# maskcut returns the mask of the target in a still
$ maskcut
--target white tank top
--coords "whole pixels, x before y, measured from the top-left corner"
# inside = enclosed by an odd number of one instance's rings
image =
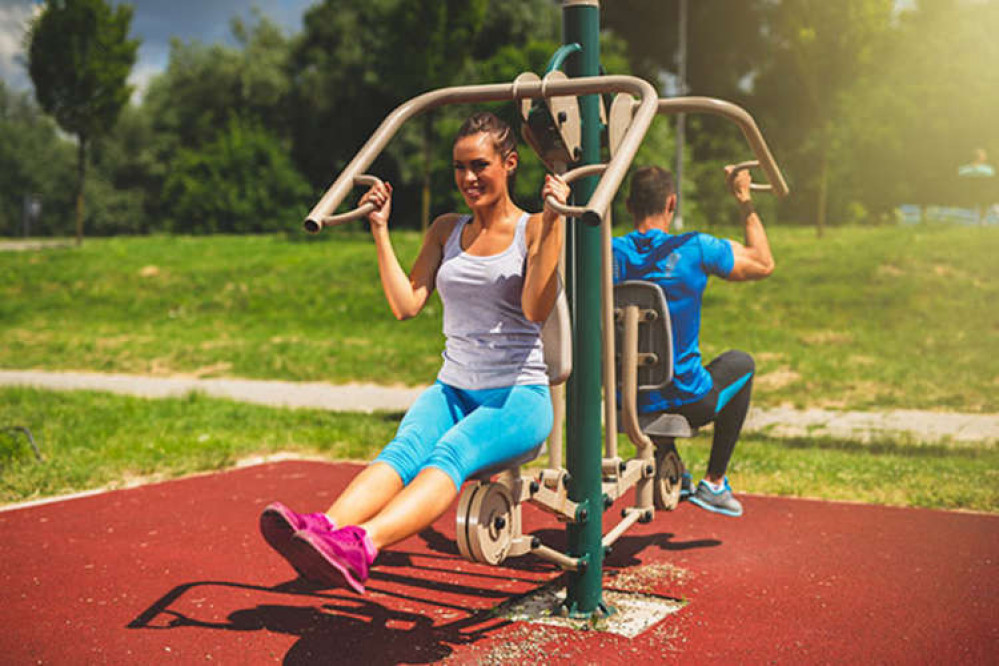
[[[520,385],[548,385],[541,336],[542,324],[529,321],[523,313],[521,299],[527,255],[526,228],[528,217],[526,213],[518,220],[513,241],[503,252],[488,256],[472,256],[461,248],[462,231],[471,218],[466,215],[457,222],[445,245],[442,262],[436,277],[436,285],[443,302],[443,328],[446,340],[439,380],[458,388],[475,390]]]

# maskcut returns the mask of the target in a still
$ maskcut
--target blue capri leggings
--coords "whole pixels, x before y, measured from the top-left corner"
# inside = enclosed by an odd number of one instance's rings
[[[466,478],[479,470],[522,455],[543,442],[553,428],[553,414],[548,386],[533,385],[474,390],[459,389],[438,381],[423,392],[412,405],[400,424],[395,438],[385,447],[374,461],[387,463],[399,474],[404,484],[409,484],[421,470],[432,467],[444,471],[459,489]]]

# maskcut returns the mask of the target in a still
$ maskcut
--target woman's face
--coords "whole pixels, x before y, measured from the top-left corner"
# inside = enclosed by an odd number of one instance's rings
[[[489,206],[508,196],[507,177],[516,168],[518,158],[516,152],[512,152],[505,159],[497,152],[492,136],[484,131],[476,134],[462,137],[455,142],[453,152],[455,182],[470,209],[475,209]]]

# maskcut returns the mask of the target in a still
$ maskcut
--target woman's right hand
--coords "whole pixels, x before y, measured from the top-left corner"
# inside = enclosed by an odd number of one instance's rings
[[[373,230],[378,229],[386,229],[388,226],[388,222],[391,210],[392,188],[391,184],[387,182],[382,182],[372,186],[361,198],[358,205],[363,205],[367,203],[371,203],[375,205],[375,210],[368,214],[367,218]]]

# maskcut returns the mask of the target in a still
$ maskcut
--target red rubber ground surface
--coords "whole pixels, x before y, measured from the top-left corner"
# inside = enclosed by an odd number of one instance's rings
[[[999,517],[746,496],[746,515],[739,520],[715,516],[688,505],[628,532],[608,560],[608,587],[618,571],[636,575],[647,592],[689,600],[687,607],[636,638],[510,622],[490,616],[489,609],[558,576],[549,565],[522,557],[510,567],[492,568],[464,562],[454,546],[452,510],[434,528],[382,554],[365,598],[341,590],[310,590],[294,583],[291,569],[270,552],[256,531],[257,514],[270,501],[278,498],[303,511],[324,508],[358,468],[344,464],[283,462],[0,513],[0,663],[318,663],[424,663],[444,659],[458,663],[646,663],[697,659],[697,663],[995,663],[999,654]],[[546,541],[556,546],[562,533],[554,519],[528,510],[525,517],[529,531],[542,530]],[[648,575],[661,570],[664,562],[688,571],[682,578]],[[613,522],[617,506],[605,515]]]

